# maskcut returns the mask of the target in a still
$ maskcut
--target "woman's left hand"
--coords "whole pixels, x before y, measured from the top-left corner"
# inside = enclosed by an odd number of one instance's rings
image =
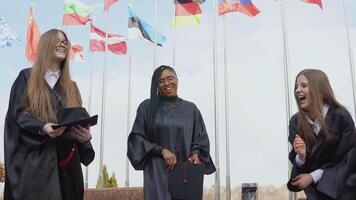
[[[196,154],[192,154],[189,158],[188,161],[191,161],[189,162],[197,165],[202,164],[202,162],[199,157],[198,154],[194,153]]]
[[[309,185],[313,183],[313,177],[309,174],[300,174],[298,175],[292,179],[292,180],[291,184],[294,186],[298,187],[300,189],[304,189],[308,187]]]
[[[72,133],[74,138],[78,140],[79,142],[83,143],[89,141],[92,137],[90,131],[90,127],[89,125],[86,127],[85,128],[80,125],[76,125],[78,126],[72,126],[71,129]]]

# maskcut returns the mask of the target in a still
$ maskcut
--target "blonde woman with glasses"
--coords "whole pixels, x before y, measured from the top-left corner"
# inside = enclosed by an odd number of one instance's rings
[[[32,67],[22,70],[13,84],[11,91],[8,110],[5,122],[4,140],[5,154],[5,168],[6,172],[4,197],[8,200],[76,200],[83,199],[83,178],[81,164],[88,165],[94,160],[94,152],[90,142],[91,136],[89,127],[76,126],[67,131],[65,127],[54,129],[53,125],[57,125],[57,114],[62,108],[81,107],[81,97],[75,82],[70,78],[69,63],[69,57],[70,43],[65,33],[61,30],[53,29],[43,34],[40,38],[37,57]]]

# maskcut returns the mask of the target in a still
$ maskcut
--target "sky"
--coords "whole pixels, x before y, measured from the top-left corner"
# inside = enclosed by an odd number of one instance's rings
[[[160,0],[158,4],[158,31],[167,37],[167,41],[157,51],[157,65],[166,64],[173,65],[173,48],[175,43],[175,66],[179,80],[179,97],[195,103],[201,111],[209,134],[212,158],[216,159],[216,146],[214,141],[218,141],[221,186],[225,186],[226,176],[226,163],[225,110],[228,112],[230,140],[231,186],[235,187],[247,182],[255,182],[261,185],[284,185],[288,178],[288,167],[287,120],[285,94],[283,55],[283,40],[281,14],[281,2],[272,0],[254,0],[254,4],[261,10],[260,14],[252,18],[236,12],[217,18],[217,72],[218,138],[215,137],[214,108],[213,31],[213,2],[208,0],[201,6],[203,11],[200,27],[172,29],[171,24],[173,13],[173,0]],[[318,6],[304,3],[298,0],[286,0],[286,14],[287,36],[290,73],[290,91],[292,91],[296,74],[304,68],[318,68],[327,73],[338,100],[355,116],[348,45],[342,1],[333,0],[323,1],[325,9],[321,10]],[[128,107],[128,81],[129,55],[120,56],[108,53],[106,70],[107,74],[104,129],[104,150],[103,159],[108,168],[109,173],[115,172],[120,186],[125,185],[126,146],[127,134],[131,129],[139,103],[149,97],[150,81],[153,70],[154,47],[146,42],[138,40],[129,41],[129,51],[131,55],[132,79],[132,101]],[[0,14],[7,22],[22,38],[22,42],[14,42],[12,48],[0,49],[0,134],[4,129],[3,125],[7,109],[11,86],[21,69],[31,66],[25,58],[25,43],[28,13],[30,4],[35,4],[34,17],[42,33],[52,28],[61,28],[64,1],[18,0],[1,2]],[[71,62],[72,78],[77,82],[86,108],[93,114],[99,114],[99,124],[92,128],[92,141],[97,156],[89,168],[89,187],[95,187],[99,170],[99,151],[101,118],[102,74],[104,57],[104,53],[89,53],[88,48],[90,26],[63,26],[72,43],[77,43],[84,46],[85,63]],[[109,32],[127,36],[127,5],[131,4],[138,15],[153,25],[155,10],[155,0],[120,0],[111,7],[109,14]],[[350,49],[356,49],[356,2],[347,0],[351,22]],[[142,171],[135,171],[130,165],[130,186],[142,186]],[[105,15],[100,8],[94,12],[96,26],[105,30]],[[205,187],[211,187],[214,183],[214,175],[205,176]],[[228,107],[225,109],[224,81],[226,77],[227,81]],[[103,4],[102,0],[81,0],[88,5]],[[227,67],[227,78],[224,71],[224,39],[226,40],[225,53]],[[0,137],[0,159],[3,159],[3,137]],[[292,113],[298,111],[293,97],[291,101]],[[90,75],[92,71],[92,88],[90,93]],[[93,103],[88,107],[90,95]],[[353,61],[356,57],[355,53],[351,53]]]

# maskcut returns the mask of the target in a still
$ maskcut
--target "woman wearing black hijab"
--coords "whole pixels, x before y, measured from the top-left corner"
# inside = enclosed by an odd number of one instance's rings
[[[171,193],[168,186],[168,172],[173,169],[178,162],[183,162],[187,160],[195,164],[202,164],[205,174],[211,174],[216,170],[209,153],[210,146],[208,137],[202,116],[195,104],[182,99],[177,96],[178,79],[173,68],[163,65],[156,69],[152,77],[150,98],[142,102],[138,108],[136,118],[131,132],[128,139],[128,157],[135,170],[144,170],[144,194],[145,200],[167,200],[172,199]]]

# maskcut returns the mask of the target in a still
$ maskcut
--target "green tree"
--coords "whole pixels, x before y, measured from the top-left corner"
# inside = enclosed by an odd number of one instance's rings
[[[110,187],[110,181],[107,168],[105,164],[103,167],[103,188],[107,188]],[[100,177],[99,175],[97,182],[96,188],[99,188],[101,184],[100,183]]]
[[[107,166],[105,164],[103,167],[103,188],[107,188],[118,187],[118,186],[117,180],[114,172],[111,177],[112,178],[109,178]],[[101,177],[98,177],[96,188],[99,188],[100,184],[100,180],[99,178]]]
[[[110,179],[108,173],[108,171],[106,165],[104,165],[103,168],[103,187],[106,188],[110,188],[111,184],[110,186]]]
[[[117,188],[118,186],[117,180],[114,171],[110,179],[110,184],[112,188],[115,187]]]

